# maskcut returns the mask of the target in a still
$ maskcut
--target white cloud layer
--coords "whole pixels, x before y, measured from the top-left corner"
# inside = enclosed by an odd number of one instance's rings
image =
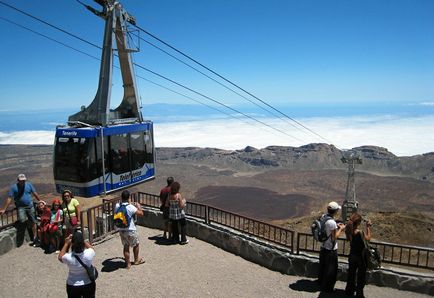
[[[405,118],[390,116],[366,116],[330,118],[315,118],[297,119],[304,125],[327,140],[324,140],[305,130],[301,131],[296,129],[286,122],[274,119],[260,119],[277,129],[284,131],[293,138],[256,123],[252,125],[238,120],[228,119],[165,123],[155,124],[155,143],[157,147],[211,147],[231,150],[244,148],[249,145],[258,148],[263,148],[270,145],[297,146],[313,143],[331,143],[341,149],[346,149],[364,145],[371,145],[384,147],[398,156],[407,156],[425,153],[434,151],[434,131],[433,127],[434,115],[429,116]],[[14,132],[0,132],[0,144],[53,144],[54,132],[50,131],[18,131]]]

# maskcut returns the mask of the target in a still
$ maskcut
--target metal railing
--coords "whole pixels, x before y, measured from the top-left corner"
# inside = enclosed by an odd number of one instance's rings
[[[215,224],[222,226],[228,227],[232,229],[255,237],[264,240],[289,248],[293,253],[294,249],[294,232],[285,228],[274,225],[241,215],[218,208],[198,203],[188,202],[185,208],[186,215],[204,220],[206,224],[212,225]],[[136,197],[139,203],[149,207],[159,207],[160,203],[159,196],[147,193],[139,192]]]
[[[9,209],[4,212],[0,217],[0,231],[1,231],[10,227],[14,226],[15,223],[18,219],[17,213],[17,209],[15,208],[13,209]]]
[[[218,208],[198,203],[188,202],[185,209],[186,215],[202,220],[209,225],[213,225],[224,226],[240,232],[284,247],[290,249],[292,253],[308,252],[319,253],[321,244],[320,242],[314,240],[313,236],[309,233],[296,233],[288,229],[274,225]],[[382,262],[391,264],[421,268],[434,270],[434,249],[431,248],[397,244],[377,241],[371,241],[370,243],[377,248],[381,256]],[[119,199],[106,200],[100,205],[88,208],[80,213],[80,221],[82,230],[88,233],[90,242],[98,241],[116,232],[113,220],[115,204],[121,201]],[[159,208],[160,204],[159,196],[154,194],[139,192],[132,194],[132,200],[138,202],[142,205],[150,207]],[[17,219],[17,213],[16,209],[10,209],[0,216],[0,231],[13,226]],[[342,238],[338,238],[338,256],[348,256],[350,249],[349,242]]]
[[[370,241],[371,245],[377,248],[380,254],[382,262],[392,264],[406,266],[429,269],[434,269],[434,249],[425,247],[411,246],[378,241]],[[297,233],[297,254],[303,251],[308,252],[319,253],[321,242],[315,241],[312,235],[308,233]],[[342,238],[337,239],[338,245],[338,256],[348,256],[350,248],[349,242]]]

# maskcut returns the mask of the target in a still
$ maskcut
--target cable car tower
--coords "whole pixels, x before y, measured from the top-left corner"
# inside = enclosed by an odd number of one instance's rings
[[[342,208],[342,221],[347,222],[352,213],[357,212],[358,208],[358,203],[356,199],[355,177],[355,164],[362,164],[362,160],[359,154],[354,151],[350,150],[351,151],[344,151],[341,161],[348,164],[348,174],[346,190],[345,199]]]
[[[138,50],[130,48],[129,39],[128,23],[135,25],[135,18],[125,11],[119,1],[113,0],[95,0],[102,8],[102,12],[87,5],[83,5],[96,15],[105,20],[105,26],[98,87],[95,97],[88,107],[81,107],[81,111],[69,116],[68,126],[60,126],[56,129],[53,172],[57,191],[61,192],[66,188],[72,190],[76,195],[88,197],[112,191],[155,178],[155,154],[153,136],[153,122],[143,120],[138,99],[138,95],[131,53]],[[124,95],[120,105],[114,110],[110,109],[112,78],[114,51],[117,51],[123,84]]]

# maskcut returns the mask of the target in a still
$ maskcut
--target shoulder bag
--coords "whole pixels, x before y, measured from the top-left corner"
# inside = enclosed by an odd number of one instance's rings
[[[370,245],[370,241],[366,240],[364,232],[362,232],[362,238],[364,245],[364,247],[362,251],[362,257],[366,265],[367,270],[375,270],[380,268],[381,266],[381,257],[379,253],[377,248]]]
[[[94,283],[97,278],[99,273],[98,273],[97,269],[93,265],[89,266],[85,265],[82,261],[78,256],[74,254],[74,256],[83,267],[85,268],[90,280]]]

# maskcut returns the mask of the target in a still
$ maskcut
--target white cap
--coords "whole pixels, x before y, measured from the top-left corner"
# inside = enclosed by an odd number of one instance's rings
[[[341,208],[341,206],[337,203],[333,201],[329,203],[327,208],[331,210],[340,210]]]
[[[25,181],[26,180],[26,176],[23,174],[19,174],[17,178],[19,181]]]

